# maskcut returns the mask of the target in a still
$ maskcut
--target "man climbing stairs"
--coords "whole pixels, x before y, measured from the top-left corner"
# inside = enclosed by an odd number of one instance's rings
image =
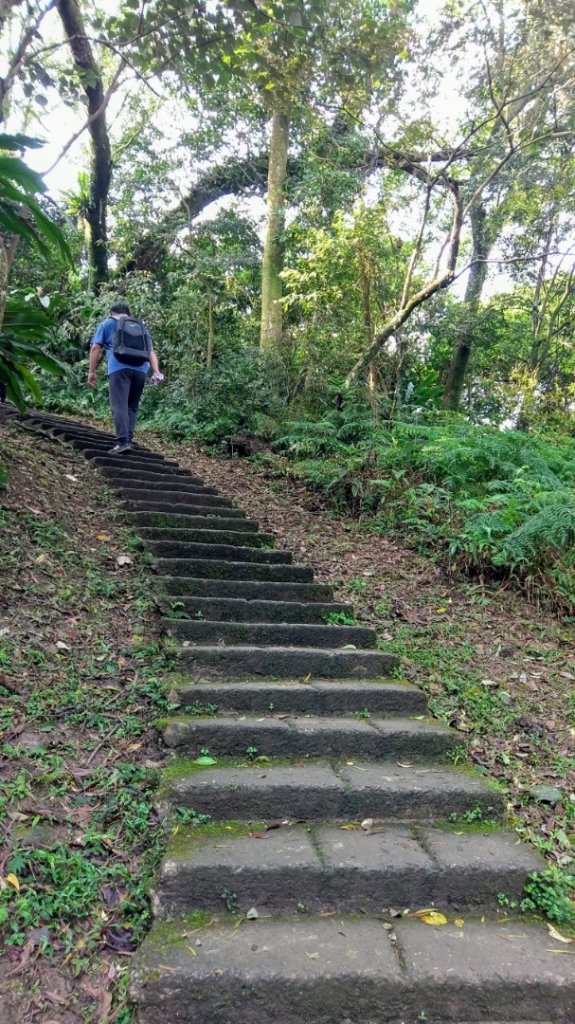
[[[528,875],[541,868],[541,861],[505,827],[505,801],[499,789],[477,774],[454,767],[452,753],[461,737],[428,717],[423,692],[395,678],[396,658],[378,649],[374,631],[354,624],[352,608],[332,600],[331,588],[314,582],[310,568],[297,564],[230,501],[170,461],[139,446],[119,460],[107,452],[113,439],[103,432],[41,413],[19,418],[23,426],[75,446],[101,471],[122,500],[126,519],[151,553],[166,612],[165,627],[176,643],[179,666],[173,697],[178,713],[157,725],[170,752],[157,802],[175,827],[152,896],[156,922],[132,964],[132,991],[141,1024],[417,1024],[571,1024],[575,1021],[574,954],[537,922],[502,915],[498,896],[518,902]]]

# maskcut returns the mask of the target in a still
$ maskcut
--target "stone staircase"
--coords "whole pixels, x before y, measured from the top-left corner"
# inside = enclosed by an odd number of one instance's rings
[[[333,602],[330,587],[314,582],[311,568],[297,564],[225,497],[167,459],[137,446],[128,456],[109,456],[111,436],[56,417],[39,414],[18,418],[22,425],[78,447],[118,492],[128,522],[152,554],[166,612],[165,627],[178,644],[179,671],[173,697],[180,713],[157,724],[174,757],[167,762],[158,804],[176,823],[152,896],[156,922],[132,964],[132,991],[141,1024],[485,1024],[567,1024],[575,1021],[574,955],[539,923],[502,917],[497,894],[519,900],[528,874],[541,868],[541,861],[505,828],[505,803],[500,791],[477,774],[453,767],[448,755],[462,739],[427,716],[424,694],[392,676],[397,660],[377,649],[374,631],[352,623],[351,606]],[[448,922],[436,927],[415,911],[440,910]]]

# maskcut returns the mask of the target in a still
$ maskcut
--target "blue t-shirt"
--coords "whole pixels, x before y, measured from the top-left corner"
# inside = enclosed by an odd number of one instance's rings
[[[106,351],[108,376],[117,371],[128,369],[134,369],[147,375],[151,364],[147,361],[139,366],[131,366],[118,360],[112,351],[112,340],[116,327],[117,319],[112,315],[99,324],[92,339],[92,343],[103,347]]]

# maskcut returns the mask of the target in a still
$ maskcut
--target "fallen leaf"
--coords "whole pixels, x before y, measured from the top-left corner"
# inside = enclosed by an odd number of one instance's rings
[[[217,764],[217,760],[210,756],[201,756],[194,761],[195,764],[203,766],[209,766]]]
[[[18,879],[16,875],[12,873],[10,873],[5,877],[5,881],[11,886],[18,892],[20,892],[20,884]]]
[[[416,912],[416,916],[424,923],[427,925],[440,926],[447,924],[448,920],[445,915],[435,910],[428,910],[426,911],[420,911]]]
[[[371,829],[372,828],[374,824],[374,820],[371,818],[365,818],[361,823],[361,827],[362,829],[367,831]]]
[[[257,920],[259,917],[259,913],[255,907],[251,907],[246,914],[246,919],[249,920]]]
[[[116,562],[119,567],[127,566],[132,564],[132,560],[129,556],[125,555],[121,555],[116,558]]]
[[[455,926],[459,928],[463,928],[466,921],[462,918],[456,918],[453,922]]]
[[[547,927],[550,935],[554,939],[561,942],[566,944],[570,944],[573,940],[573,939],[566,937],[561,934],[549,923],[547,923]]]

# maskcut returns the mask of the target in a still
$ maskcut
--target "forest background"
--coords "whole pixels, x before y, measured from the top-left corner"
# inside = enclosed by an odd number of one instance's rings
[[[92,392],[85,384],[89,338],[113,299],[125,297],[151,328],[166,376],[164,387],[145,389],[141,423],[169,436],[227,445],[258,437],[268,472],[294,475],[382,533],[400,532],[406,542],[436,554],[453,568],[518,582],[533,597],[571,616],[575,608],[575,358],[573,339],[575,291],[575,27],[570,0],[237,0],[233,3],[113,0],[103,6],[79,0],[1,0],[0,17],[2,135],[0,139],[0,380],[16,404],[44,401],[51,409],[86,415],[106,413],[105,380]]]

